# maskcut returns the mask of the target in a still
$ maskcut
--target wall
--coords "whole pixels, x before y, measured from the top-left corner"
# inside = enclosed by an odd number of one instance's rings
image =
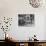
[[[43,4],[42,6],[44,7],[36,8],[31,7],[28,0],[0,0],[0,16],[3,17],[4,16],[9,17],[13,17],[13,20],[12,25],[10,31],[7,32],[10,33],[12,36],[18,40],[26,40],[30,38],[28,37],[32,37],[35,33],[36,34],[38,39],[40,40],[44,40],[45,38],[45,33],[44,35],[45,31],[45,27],[44,29],[45,25],[45,21],[43,20],[45,20],[45,16],[43,15],[46,15],[45,11],[46,13],[46,6]],[[35,14],[35,25],[31,27],[19,27],[18,24],[18,14]],[[4,37],[0,36],[0,40],[1,39]],[[2,32],[1,30],[0,33],[1,31],[0,35],[3,35],[1,34]]]

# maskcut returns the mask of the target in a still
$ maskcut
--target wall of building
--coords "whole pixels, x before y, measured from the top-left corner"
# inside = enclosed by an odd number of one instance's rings
[[[34,8],[30,5],[28,0],[0,0],[0,20],[2,16],[3,18],[4,16],[8,17],[12,17],[13,18],[12,23],[12,25],[9,32],[8,30],[8,34],[9,33],[15,38],[18,40],[26,40],[30,38],[28,37],[32,37],[35,33],[36,34],[38,39],[41,40],[45,40],[45,33],[46,35],[45,30],[45,18],[46,12],[45,14],[46,10],[46,7],[43,3],[42,7],[36,8]],[[18,24],[18,14],[34,14],[35,16],[35,25],[31,27],[19,27]],[[0,39],[4,39],[4,37],[2,37],[2,32],[4,35],[3,31],[0,31],[0,36],[1,34]],[[0,28],[0,30],[1,30],[1,29]]]

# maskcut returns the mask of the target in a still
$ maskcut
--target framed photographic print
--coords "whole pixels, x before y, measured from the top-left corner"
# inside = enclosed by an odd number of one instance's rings
[[[34,14],[18,14],[18,26],[33,26],[34,24]]]

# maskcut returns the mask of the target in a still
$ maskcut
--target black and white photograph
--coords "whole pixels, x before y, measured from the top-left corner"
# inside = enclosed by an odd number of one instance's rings
[[[18,14],[18,26],[33,26],[34,24],[34,14]]]

